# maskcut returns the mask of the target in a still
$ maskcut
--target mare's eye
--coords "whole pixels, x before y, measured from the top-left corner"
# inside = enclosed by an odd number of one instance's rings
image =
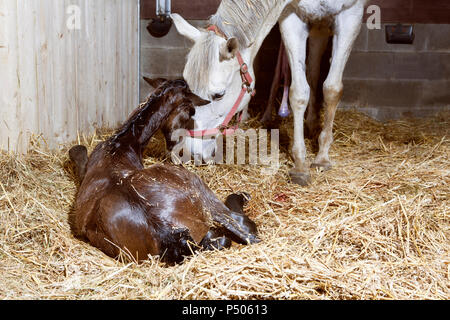
[[[225,93],[225,91],[223,92],[214,94],[212,97],[212,100],[216,101],[222,99],[224,97]]]

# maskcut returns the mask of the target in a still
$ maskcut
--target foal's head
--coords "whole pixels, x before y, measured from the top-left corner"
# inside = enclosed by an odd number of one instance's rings
[[[171,113],[161,127],[161,129],[165,137],[167,150],[171,151],[174,146],[179,142],[177,141],[172,141],[172,133],[179,129],[193,129],[193,122],[192,117],[195,113],[195,106],[202,106],[210,103],[210,101],[204,100],[191,92],[184,80],[172,80],[172,81],[160,78],[156,79],[151,79],[144,77],[145,81],[157,90],[164,86],[166,86],[170,83],[178,84],[172,92],[174,101],[173,103],[179,106],[173,111]]]

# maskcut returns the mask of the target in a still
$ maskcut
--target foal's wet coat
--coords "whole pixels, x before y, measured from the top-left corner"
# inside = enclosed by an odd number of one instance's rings
[[[146,103],[133,112],[129,119],[107,140],[97,145],[88,159],[86,147],[76,146],[69,151],[70,158],[75,164],[80,184],[74,207],[75,216],[74,233],[88,241],[110,256],[117,257],[122,249],[138,261],[147,259],[148,255],[160,255],[162,260],[170,264],[182,262],[183,258],[198,249],[226,248],[231,245],[231,240],[244,244],[258,243],[256,224],[244,214],[242,209],[247,200],[246,194],[233,194],[228,197],[225,206],[199,177],[182,167],[171,165],[157,164],[145,169],[142,163],[142,153],[152,135],[170,118],[171,113],[207,103],[191,93],[183,80],[164,81],[148,99]]]

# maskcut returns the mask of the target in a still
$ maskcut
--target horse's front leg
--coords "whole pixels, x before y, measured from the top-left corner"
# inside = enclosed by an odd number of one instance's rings
[[[333,140],[333,124],[337,107],[342,96],[343,88],[342,79],[344,70],[353,46],[354,42],[358,35],[360,30],[363,12],[363,5],[357,5],[344,11],[337,16],[335,20],[335,34],[333,40],[333,45],[332,60],[329,73],[323,85],[324,103],[324,117],[323,128],[319,136],[319,151],[311,167],[319,167],[324,169],[328,169],[332,167],[329,157],[329,149]]]
[[[290,89],[289,98],[294,120],[294,132],[292,152],[295,164],[295,167],[289,172],[292,182],[304,186],[310,182],[310,175],[309,168],[306,164],[306,149],[304,139],[304,127],[303,127],[305,111],[310,97],[310,88],[306,76],[305,68],[306,52],[306,45],[309,32],[307,24],[300,20],[294,12],[280,20],[280,29],[285,46],[292,72],[292,81]]]

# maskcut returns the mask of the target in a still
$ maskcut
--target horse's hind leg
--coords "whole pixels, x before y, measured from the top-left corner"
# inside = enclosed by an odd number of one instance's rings
[[[281,69],[283,54],[283,45],[281,40],[281,43],[278,56],[277,63],[275,70],[274,78],[272,84],[270,95],[266,109],[261,121],[264,124],[268,124],[272,119],[272,111],[274,107],[276,99],[276,96],[280,85],[281,73]]]
[[[337,107],[342,95],[343,89],[343,84],[342,80],[345,67],[351,52],[353,44],[359,33],[364,12],[364,8],[363,4],[358,2],[355,6],[348,9],[339,14],[336,19],[333,41],[332,59],[329,73],[323,85],[324,107],[324,115],[323,128],[318,140],[319,144],[319,151],[314,161],[311,166],[326,169],[331,168],[331,163],[329,157],[329,149],[333,140],[333,124]]]
[[[308,40],[309,50],[308,48],[307,67],[307,77],[311,92],[308,106],[306,111],[305,126],[304,130],[307,137],[312,139],[317,137],[320,132],[320,104],[322,99],[322,95],[319,89],[319,79],[323,73],[321,69],[321,60],[327,48],[328,42],[329,42],[330,32],[328,28],[318,27],[313,27],[310,32],[310,36]]]

